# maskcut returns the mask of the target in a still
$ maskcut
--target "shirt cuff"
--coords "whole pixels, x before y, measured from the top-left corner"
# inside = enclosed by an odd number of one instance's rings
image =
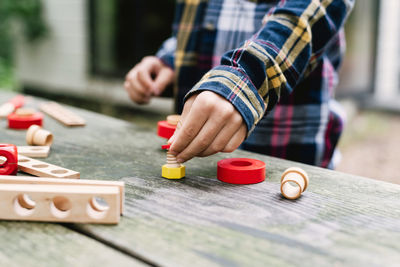
[[[166,65],[172,69],[174,69],[175,52],[176,48],[176,38],[172,37],[171,37],[164,42],[161,47],[156,54],[157,57]]]
[[[247,137],[254,130],[255,126],[264,115],[266,108],[266,104],[249,78],[241,69],[235,67],[220,65],[207,72],[203,77],[185,96],[184,101],[194,94],[203,91],[211,91],[220,95],[230,102],[238,111],[243,118],[246,124],[248,132]]]

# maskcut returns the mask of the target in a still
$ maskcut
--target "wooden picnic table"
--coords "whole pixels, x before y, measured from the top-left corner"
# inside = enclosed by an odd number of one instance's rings
[[[205,158],[197,158],[186,163],[186,178],[179,180],[168,180],[160,177],[161,167],[165,162],[165,152],[159,148],[165,141],[157,136],[154,130],[139,127],[131,123],[88,111],[69,107],[88,121],[85,127],[68,128],[49,117],[45,117],[44,127],[53,132],[55,138],[50,155],[44,161],[78,171],[83,179],[123,180],[126,184],[126,209],[119,225],[68,224],[0,221],[0,266],[133,266],[142,265],[179,266],[361,266],[394,266],[400,263],[400,186],[378,181],[238,150],[230,154],[220,154]],[[266,163],[266,182],[252,185],[235,185],[223,183],[216,179],[217,160],[229,157],[243,157],[259,159]],[[280,175],[289,166],[298,166],[307,171],[310,177],[309,187],[298,200],[293,201],[282,198],[280,192]],[[25,146],[25,132],[8,129],[4,119],[0,123],[0,142]],[[14,95],[0,92],[0,104]],[[36,105],[42,100],[35,98],[32,105]]]

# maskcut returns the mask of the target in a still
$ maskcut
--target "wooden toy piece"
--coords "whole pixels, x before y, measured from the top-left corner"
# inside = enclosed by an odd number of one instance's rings
[[[33,125],[28,128],[26,135],[26,141],[28,145],[29,145],[50,146],[52,146],[51,145],[53,141],[53,137],[52,133],[48,131],[41,128],[41,127],[37,125]]]
[[[42,177],[65,178],[80,178],[80,173],[75,171],[64,168],[44,162],[24,156],[20,155],[18,161],[18,166],[20,171],[28,173],[32,175]]]
[[[176,126],[180,120],[181,116],[179,115],[173,114],[175,115],[171,115],[167,116],[166,120],[169,125],[174,125]]]
[[[59,222],[91,223],[114,224],[118,223],[120,219],[120,191],[118,187],[114,186],[94,186],[88,185],[84,186],[70,185],[17,184],[0,184],[0,219],[11,220]]]
[[[0,118],[5,118],[10,114],[17,108],[23,107],[25,100],[24,96],[20,95],[19,95],[10,100],[6,103],[0,106]]]
[[[50,147],[48,146],[18,146],[17,148],[19,156],[20,155],[36,158],[44,158],[48,157],[50,151]]]
[[[287,169],[286,169],[282,175],[281,180],[281,192],[284,197],[288,199],[296,199],[300,197],[303,191],[304,192],[305,191],[309,183],[309,179],[307,174],[303,169],[296,167],[291,167]]]
[[[184,177],[185,175],[185,166],[177,162],[177,161],[176,157],[172,154],[171,154],[169,150],[170,144],[162,146],[163,149],[167,149],[167,163],[162,166],[162,177],[169,179],[180,179]]]
[[[265,171],[265,163],[259,160],[247,158],[229,158],[218,161],[217,166],[217,177],[220,181],[233,184],[253,184],[258,183],[264,181],[266,176]]]
[[[14,175],[17,173],[18,169],[18,155],[17,148],[15,145],[11,144],[0,144],[0,175]],[[1,159],[5,157],[5,160]]]
[[[35,114],[36,111],[34,109],[30,108],[19,108],[15,110],[15,114],[21,117],[30,116],[34,114]]]
[[[0,106],[0,118],[5,118],[15,110],[15,108],[13,104],[11,103],[6,103]]]
[[[57,103],[55,102],[48,102],[40,105],[40,110],[44,112],[55,119],[67,126],[83,126],[86,124],[84,119],[69,110],[68,110]]]
[[[180,120],[180,115],[168,115],[165,121],[159,121],[158,124],[158,130],[157,132],[158,136],[168,139],[173,135]]]
[[[51,178],[33,177],[29,176],[9,176],[5,175],[0,177],[0,184],[26,184],[59,185],[63,185],[67,186],[71,185],[82,186],[111,186],[118,187],[120,195],[120,210],[122,215],[124,211],[125,187],[124,182],[120,181],[93,180],[75,179],[65,179],[61,178],[57,179]]]
[[[14,104],[12,105],[16,108],[15,109],[21,108],[25,103],[25,96],[21,95],[18,95],[8,101],[8,103]]]
[[[32,125],[39,125],[41,126],[43,122],[43,114],[39,112],[35,112],[34,110],[30,109],[17,109],[15,112],[8,115],[8,124],[9,128],[16,129],[26,129],[30,127]]]

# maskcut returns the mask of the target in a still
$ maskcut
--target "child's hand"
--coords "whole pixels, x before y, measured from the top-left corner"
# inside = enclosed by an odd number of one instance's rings
[[[169,141],[171,144],[170,151],[177,156],[177,160],[182,163],[196,156],[203,157],[211,155],[220,152],[232,152],[242,143],[246,136],[247,132],[247,128],[241,115],[229,101],[215,93],[210,91],[204,91],[189,98],[185,103],[181,118],[180,124],[174,134]]]
[[[139,104],[144,104],[149,102],[152,96],[158,96],[164,91],[168,84],[172,83],[174,78],[174,71],[163,63],[160,59],[154,56],[149,56],[143,58],[126,76],[124,86],[130,97],[133,101]]]

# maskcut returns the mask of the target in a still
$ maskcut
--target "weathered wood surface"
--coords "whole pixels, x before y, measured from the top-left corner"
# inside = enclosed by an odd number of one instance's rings
[[[23,266],[30,267],[38,267],[47,266],[51,267],[58,266],[89,266],[93,267],[104,266],[146,266],[142,262],[138,261],[133,258],[103,244],[91,238],[85,236],[58,224],[15,222],[0,221],[0,266],[5,267],[19,267]]]
[[[88,122],[86,127],[73,129],[67,128],[48,117],[45,118],[45,128],[53,132],[55,138],[50,157],[45,160],[53,164],[80,171],[83,179],[111,179],[126,181],[126,212],[119,225],[115,227],[92,225],[74,225],[74,229],[81,231],[113,245],[126,253],[143,258],[152,263],[165,266],[213,266],[217,265],[232,266],[301,265],[396,266],[400,261],[400,186],[290,162],[243,151],[201,159],[195,159],[186,164],[187,175],[184,180],[173,181],[160,178],[161,166],[165,161],[165,152],[160,150],[160,145],[165,142],[152,131],[137,127],[132,124],[90,112],[73,109]],[[248,157],[263,160],[267,167],[267,180],[260,184],[241,186],[225,184],[216,180],[216,162],[224,157]],[[280,174],[289,166],[299,166],[304,168],[310,176],[310,185],[299,200],[291,201],[282,198],[279,189]],[[22,145],[24,132],[0,131],[0,140]],[[0,126],[3,130],[5,122],[0,122]]]

